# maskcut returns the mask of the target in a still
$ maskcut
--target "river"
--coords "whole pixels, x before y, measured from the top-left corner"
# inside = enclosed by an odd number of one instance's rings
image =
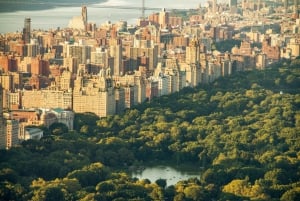
[[[55,29],[58,27],[64,28],[68,26],[68,24],[72,17],[81,15],[81,8],[78,4],[72,5],[72,4],[68,7],[58,7],[47,9],[47,7],[41,10],[23,11],[22,10],[10,12],[0,12],[0,33],[5,33],[9,32],[22,31],[24,24],[24,20],[27,16],[31,18],[31,25],[32,29],[44,29],[42,30]],[[115,22],[119,20],[126,20],[130,24],[135,24],[137,20],[142,14],[141,9],[133,9],[101,8],[98,6],[123,6],[142,7],[142,0],[108,0],[108,1],[96,4],[90,4],[87,6],[88,14],[88,21],[96,23],[97,26],[108,21]],[[148,0],[150,1],[145,0],[145,7],[157,8],[176,9],[181,8],[183,9],[196,8],[204,4],[207,0]],[[146,10],[144,14],[149,15],[155,11]]]

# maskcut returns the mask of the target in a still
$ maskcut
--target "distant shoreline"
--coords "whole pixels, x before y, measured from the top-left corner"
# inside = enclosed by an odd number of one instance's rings
[[[5,1],[0,1],[0,13],[5,13],[20,11],[28,11],[45,10],[54,8],[59,7],[67,7],[74,6],[89,5],[99,3],[103,3],[109,0],[85,0],[83,4],[83,0],[52,0],[51,2],[42,0],[29,0],[25,1],[19,0],[3,0]]]

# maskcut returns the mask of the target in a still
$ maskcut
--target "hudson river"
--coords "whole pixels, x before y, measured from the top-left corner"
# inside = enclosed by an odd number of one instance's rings
[[[73,16],[77,16],[81,15],[81,6],[77,4],[73,5],[71,3],[69,7],[59,7],[47,9],[47,4],[45,4],[45,8],[41,10],[24,11],[2,12],[0,14],[0,33],[13,32],[17,31],[21,32],[24,25],[24,20],[26,17],[30,17],[32,22],[31,25],[32,29],[44,29],[42,30],[55,29],[58,27],[63,28],[67,27],[69,22]],[[124,20],[128,22],[128,24],[135,24],[138,18],[141,17],[142,13],[141,9],[128,9],[106,8],[99,8],[99,6],[115,6],[138,7],[142,7],[142,0],[110,0],[97,4],[91,4],[87,6],[88,14],[88,21],[96,23],[97,26],[108,21],[115,22],[120,20]],[[179,8],[186,9],[199,7],[200,3],[203,6],[206,0],[145,0],[145,7],[158,8],[166,8],[167,10],[171,8]],[[159,12],[152,10],[146,10],[144,14],[148,15],[154,12]]]

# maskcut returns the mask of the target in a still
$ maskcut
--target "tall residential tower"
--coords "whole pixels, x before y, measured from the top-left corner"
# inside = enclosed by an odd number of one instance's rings
[[[86,6],[82,6],[82,18],[85,28],[86,31],[87,27],[87,21],[88,23],[87,14],[87,7]]]
[[[30,43],[31,35],[31,18],[25,18],[24,22],[23,35],[23,40],[25,43],[26,44]]]
[[[4,121],[3,112],[3,90],[1,84],[0,85],[0,149],[5,149],[6,147],[6,137]]]

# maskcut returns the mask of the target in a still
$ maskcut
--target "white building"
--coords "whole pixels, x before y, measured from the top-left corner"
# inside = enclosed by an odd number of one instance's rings
[[[40,140],[43,136],[43,131],[41,129],[35,128],[25,128],[24,136],[21,136],[21,140],[29,140],[31,139],[36,140]]]
[[[55,114],[58,123],[62,123],[66,125],[67,126],[69,130],[73,130],[74,126],[73,124],[74,122],[74,116],[75,116],[73,111],[65,110],[58,108],[56,108],[50,111]]]
[[[158,82],[158,94],[159,96],[168,95],[169,93],[169,89],[168,91],[169,86],[169,82],[170,76],[166,76],[162,75],[156,78],[156,79]]]

